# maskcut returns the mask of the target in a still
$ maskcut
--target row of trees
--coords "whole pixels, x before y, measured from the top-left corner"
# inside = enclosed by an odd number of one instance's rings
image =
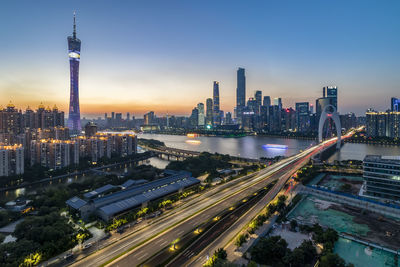
[[[244,243],[246,242],[249,236],[249,234],[254,234],[257,229],[276,212],[281,212],[286,206],[285,202],[287,198],[285,195],[280,195],[277,200],[277,201],[270,203],[266,208],[265,213],[258,215],[255,219],[250,222],[248,227],[247,229],[247,233],[240,234],[237,238],[235,242],[235,246],[239,247]],[[269,187],[270,189],[273,185],[271,183]]]

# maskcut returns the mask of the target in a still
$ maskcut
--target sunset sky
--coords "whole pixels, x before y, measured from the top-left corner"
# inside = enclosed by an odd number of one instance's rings
[[[69,66],[67,48],[67,36],[72,34],[72,14],[75,9],[77,13],[77,36],[82,40],[80,78],[80,104],[82,116],[102,115],[106,112],[130,112],[139,117],[151,109],[161,114],[189,115],[193,107],[212,95],[212,84],[214,80],[220,81],[221,110],[232,111],[236,100],[236,69],[243,66],[246,70],[247,84],[247,98],[253,95],[255,90],[262,90],[264,95],[283,98],[283,106],[293,106],[296,101],[308,101],[314,104],[316,98],[321,96],[323,86],[336,85],[339,89],[339,112],[346,113],[352,111],[360,115],[369,107],[385,111],[390,105],[390,96],[400,96],[400,1],[174,1],[50,1],[9,1],[1,3],[0,30],[0,104],[4,106],[11,100],[18,108],[35,107],[41,102],[51,106],[55,104],[67,112],[69,97]]]

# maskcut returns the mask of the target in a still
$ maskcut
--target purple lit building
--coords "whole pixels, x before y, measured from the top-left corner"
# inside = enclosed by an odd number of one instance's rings
[[[78,134],[81,130],[80,112],[79,103],[79,70],[80,54],[81,42],[76,36],[76,22],[75,15],[74,13],[73,36],[68,36],[68,47],[70,66],[70,101],[68,122],[68,126],[72,134]]]

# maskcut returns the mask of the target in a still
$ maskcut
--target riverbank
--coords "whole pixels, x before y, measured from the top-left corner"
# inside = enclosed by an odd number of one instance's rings
[[[373,140],[362,140],[352,139],[348,139],[343,141],[346,143],[364,144],[374,145],[389,146],[400,146],[400,141],[391,141]]]

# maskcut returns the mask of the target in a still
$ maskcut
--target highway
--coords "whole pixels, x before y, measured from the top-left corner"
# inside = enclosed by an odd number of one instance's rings
[[[237,200],[245,197],[251,194],[270,183],[272,181],[286,177],[288,173],[296,171],[299,167],[298,162],[305,163],[307,159],[335,142],[335,139],[332,139],[308,149],[307,150],[289,158],[283,160],[264,170],[258,175],[252,179],[241,183],[229,190],[225,190],[218,194],[214,195],[212,199],[208,198],[202,201],[198,201],[194,208],[200,211],[195,213],[183,222],[173,226],[168,230],[153,238],[151,241],[136,248],[127,253],[123,256],[113,261],[109,266],[135,266],[140,264],[178,238],[191,231],[198,225],[207,220],[212,218],[221,211],[233,205]],[[277,183],[279,188],[284,185],[284,180]],[[280,190],[274,189],[275,194]],[[201,208],[205,205],[207,208]],[[187,213],[186,209],[183,213]]]
[[[200,251],[192,251],[190,247],[186,249],[184,253],[173,260],[169,266],[174,266],[173,263],[185,255],[190,255],[190,257],[187,257],[185,264],[180,266],[190,266],[201,267],[213,253],[213,252],[219,248],[225,248],[225,246],[229,244],[233,246],[232,242],[233,242],[236,235],[253,219],[258,215],[269,202],[273,200],[278,193],[282,190],[285,184],[292,175],[296,171],[304,166],[308,161],[309,157],[310,157],[316,153],[312,153],[295,163],[291,171],[286,173],[282,175],[278,182],[271,191],[266,194],[261,200],[250,209],[229,228],[225,233],[214,239],[205,247]],[[325,143],[324,146],[328,146],[333,142],[330,140]],[[352,135],[347,135],[343,138],[347,138]]]
[[[135,266],[143,262],[159,251],[167,246],[177,238],[193,230],[196,226],[213,217],[221,211],[233,205],[237,200],[245,197],[251,194],[287,173],[296,170],[298,162],[310,157],[322,149],[335,142],[335,138],[308,149],[294,156],[282,160],[262,170],[252,178],[247,177],[234,180],[210,190],[198,197],[193,199],[156,220],[151,224],[142,228],[120,240],[72,264],[72,266],[98,266],[107,263],[110,259],[114,259],[122,253],[129,250],[126,254],[118,258],[109,264],[111,266]],[[274,175],[278,170],[282,173]]]
[[[203,209],[207,209],[213,205],[216,205],[225,198],[236,193],[245,188],[250,186],[255,182],[260,180],[256,178],[252,179],[253,175],[249,175],[249,176],[236,179],[214,188],[206,192],[198,197],[193,199],[156,220],[152,223],[138,230],[132,234],[107,247],[96,252],[87,257],[71,264],[74,266],[95,266],[101,264],[125,251],[130,248],[155,235],[160,233],[172,225],[184,220],[195,214]],[[261,170],[259,174],[272,172],[279,166],[272,165],[270,168]],[[232,191],[231,186],[236,189]],[[165,245],[163,241],[161,244]]]
[[[278,183],[273,187],[271,191],[267,193],[264,197],[249,209],[246,214],[239,218],[226,232],[210,242],[200,253],[193,254],[187,261],[184,266],[202,266],[213,253],[213,252],[219,248],[224,248],[230,241],[234,241],[235,236],[252,220],[265,208],[268,203],[272,201],[275,197],[283,188],[285,184],[288,180],[296,171],[304,166],[308,161],[308,156],[296,163],[290,171],[282,174],[277,174],[281,176],[280,177]],[[169,265],[170,267],[175,266],[173,265]]]

